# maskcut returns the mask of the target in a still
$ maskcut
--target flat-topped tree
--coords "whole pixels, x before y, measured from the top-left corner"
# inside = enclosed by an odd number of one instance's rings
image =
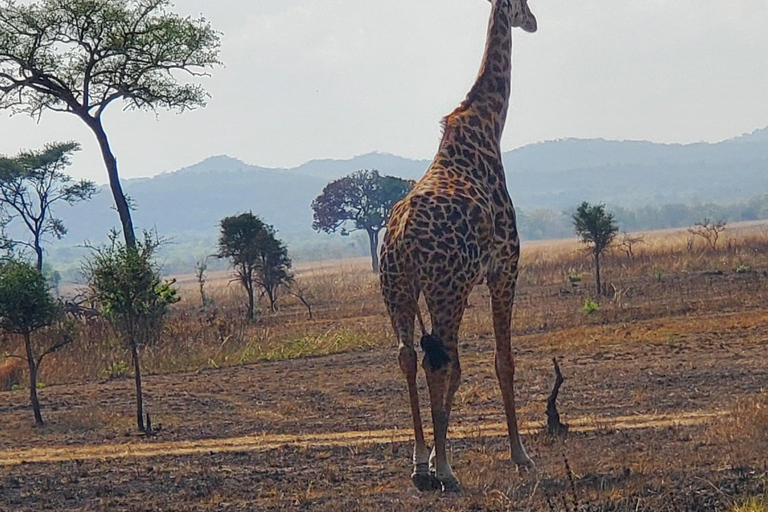
[[[70,163],[71,155],[79,149],[79,144],[72,142],[46,144],[42,150],[23,151],[13,158],[0,157],[0,209],[4,209],[10,220],[19,218],[29,233],[29,238],[11,240],[10,244],[28,247],[35,251],[37,271],[43,272],[43,242],[50,237],[60,239],[68,232],[62,220],[54,215],[53,208],[56,203],[65,202],[71,205],[91,198],[97,191],[94,183],[87,180],[75,181],[63,171]]]
[[[206,75],[206,70],[218,63],[219,35],[204,18],[192,19],[168,11],[172,4],[167,0],[45,0],[24,4],[11,0],[0,0],[0,108],[11,109],[12,113],[25,113],[39,119],[45,110],[72,113],[82,119],[95,135],[99,144],[127,246],[135,247],[136,243],[129,205],[120,184],[116,158],[112,152],[102,119],[105,109],[116,100],[122,100],[125,109],[155,110],[161,108],[182,111],[204,106],[208,95],[199,84],[180,83],[178,71],[194,77]]]
[[[313,200],[311,206],[314,211],[313,229],[330,233],[338,231],[344,236],[355,230],[364,230],[368,234],[373,272],[379,273],[378,248],[379,232],[386,227],[394,205],[405,196],[414,185],[414,181],[379,174],[378,170],[359,170],[327,184],[319,196]]]

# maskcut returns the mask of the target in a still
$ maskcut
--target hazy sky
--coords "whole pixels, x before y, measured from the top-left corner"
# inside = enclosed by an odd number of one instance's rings
[[[172,113],[123,112],[117,103],[106,112],[105,122],[123,177],[148,176],[190,165],[212,155],[225,154],[262,166],[293,166],[316,158],[347,158],[376,150],[417,158],[431,158],[439,140],[439,120],[464,98],[479,68],[490,4],[475,0],[177,0],[177,12],[204,16],[223,34],[221,60],[226,64],[201,81],[212,95],[207,108],[179,115]],[[768,1],[758,0],[528,0],[540,23],[537,34],[514,33],[513,99],[503,143],[505,150],[538,141],[567,137],[650,140],[665,142],[718,141],[768,125]],[[46,112],[38,125],[30,117],[0,115],[0,153],[8,155],[55,140],[78,140],[84,145],[70,172],[103,183],[107,178],[94,137],[74,115]]]

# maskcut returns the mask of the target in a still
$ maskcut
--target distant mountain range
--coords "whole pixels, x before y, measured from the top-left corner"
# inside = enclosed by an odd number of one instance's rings
[[[663,144],[640,141],[620,141],[567,139],[533,144],[505,153],[504,158],[510,192],[517,207],[528,212],[538,209],[566,210],[585,200],[632,207],[673,203],[726,202],[768,193],[768,127],[752,133],[717,143]],[[430,163],[425,160],[413,160],[389,154],[372,153],[345,160],[314,160],[292,169],[265,168],[247,164],[230,156],[215,156],[180,170],[148,178],[125,180],[124,189],[136,204],[135,225],[139,228],[156,228],[161,235],[175,239],[187,260],[214,251],[218,222],[225,216],[250,210],[274,225],[281,236],[294,248],[335,245],[365,255],[365,246],[356,239],[314,233],[311,229],[312,215],[310,204],[328,182],[359,169],[378,169],[382,174],[418,179]],[[83,253],[71,248],[85,240],[99,243],[118,221],[108,188],[104,187],[92,201],[57,210],[70,230],[66,238],[50,247],[51,261],[65,263]]]

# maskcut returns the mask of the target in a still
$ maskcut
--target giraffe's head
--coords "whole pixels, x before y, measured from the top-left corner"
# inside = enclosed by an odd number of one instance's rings
[[[493,4],[498,3],[501,8],[507,10],[512,20],[512,27],[521,27],[524,31],[532,33],[537,31],[537,21],[535,17],[528,7],[527,0],[490,0]]]

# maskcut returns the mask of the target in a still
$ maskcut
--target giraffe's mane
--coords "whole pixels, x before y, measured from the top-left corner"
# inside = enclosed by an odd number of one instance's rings
[[[454,125],[452,127],[452,121],[456,121],[461,115],[469,110],[473,102],[473,99],[470,93],[465,100],[450,113],[442,118],[440,121],[441,135],[441,142],[445,141],[450,137],[451,133],[458,126]]]

